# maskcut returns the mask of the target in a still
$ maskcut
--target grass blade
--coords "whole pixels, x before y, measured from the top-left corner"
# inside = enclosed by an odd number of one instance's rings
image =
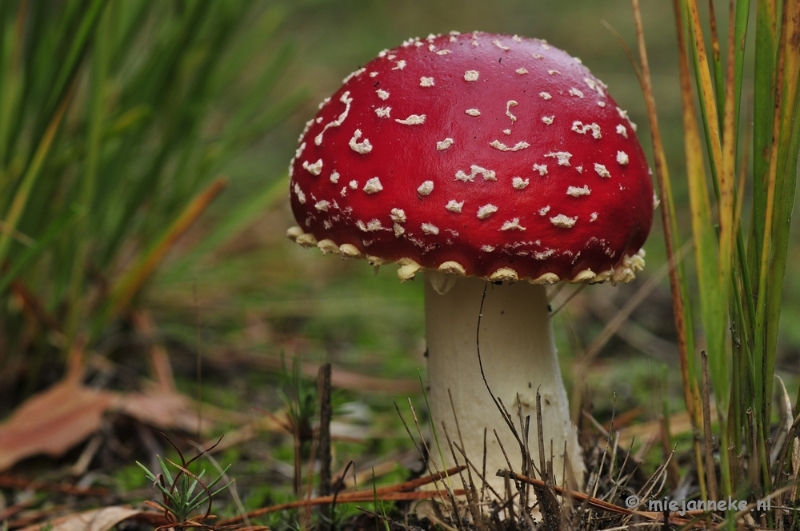
[[[671,180],[664,148],[661,136],[653,91],[640,8],[638,0],[631,0],[636,27],[641,69],[640,83],[646,104],[653,146],[657,183],[662,203],[661,212],[667,256],[670,263],[674,263],[677,249],[681,247]],[[698,430],[702,424],[699,391],[697,385],[697,373],[694,353],[690,351],[694,344],[694,337],[692,323],[689,290],[684,267],[682,261],[669,270],[670,287],[673,306],[673,313],[678,339],[678,347],[684,402],[694,430]],[[697,458],[698,475],[702,494],[706,492],[702,460]],[[698,458],[701,454],[699,440],[695,440],[695,452]]]
[[[67,231],[71,229],[73,224],[86,212],[78,208],[73,208],[61,216],[52,220],[50,224],[40,237],[36,241],[33,245],[27,248],[16,256],[10,263],[7,271],[0,275],[0,294],[3,294],[9,286],[32,261],[48,248],[53,241]]]
[[[106,318],[119,313],[130,301],[153,272],[174,243],[205,210],[208,206],[222,191],[227,184],[227,179],[219,178],[192,200],[173,222],[168,227],[162,236],[120,280],[112,290],[105,315]]]
[[[784,0],[774,90],[773,140],[771,148],[768,181],[765,236],[761,257],[761,286],[764,291],[764,298],[760,297],[759,311],[763,314],[763,325],[766,333],[765,340],[763,406],[764,436],[768,438],[772,398],[772,388],[783,285],[788,249],[790,223],[795,194],[798,164],[798,147],[800,143],[800,43],[800,3],[792,0]]]
[[[712,220],[702,146],[698,125],[695,120],[696,113],[690,78],[689,54],[684,31],[684,20],[697,41],[700,24],[695,2],[688,0],[688,5],[679,6],[675,0],[676,22],[678,33],[679,61],[685,152],[689,189],[692,229],[695,241],[695,252],[700,300],[700,312],[705,331],[707,347],[721,428],[722,447],[727,448],[724,415],[727,410],[729,388],[727,354],[725,350],[725,337],[727,330],[728,284],[722,283],[718,272],[719,254],[718,243]],[[695,71],[700,73],[700,89],[704,94],[707,103],[703,110],[712,112],[704,117],[708,127],[714,129],[717,123],[712,91],[701,40],[697,45]],[[725,464],[727,452],[722,452],[722,492],[725,496],[731,491]],[[707,474],[713,474],[714,470],[707,470]],[[698,39],[703,39],[701,31]]]
[[[5,222],[10,231],[14,231],[23,213],[34,185],[40,174],[40,170],[49,154],[52,144],[63,118],[71,96],[71,91],[65,95],[39,143],[33,158],[26,171],[13,199],[5,218]],[[0,234],[0,264],[6,259],[11,241],[11,235],[5,232]]]
[[[105,97],[110,54],[110,22],[109,14],[105,12],[97,26],[90,76],[89,118],[85,170],[79,185],[79,200],[85,209],[90,210],[95,200],[99,167],[106,119],[105,112]],[[68,288],[69,300],[73,302],[70,306],[66,320],[66,329],[69,337],[72,338],[81,320],[83,307],[81,294],[83,290],[91,244],[91,217],[87,216],[80,220],[75,231],[75,245]]]
[[[283,176],[271,185],[265,188],[239,207],[232,215],[227,217],[214,229],[193,249],[181,257],[177,263],[171,265],[167,274],[172,279],[186,276],[192,266],[196,264],[221,245],[229,241],[239,232],[265,211],[279,199],[283,200],[288,183],[288,176]]]

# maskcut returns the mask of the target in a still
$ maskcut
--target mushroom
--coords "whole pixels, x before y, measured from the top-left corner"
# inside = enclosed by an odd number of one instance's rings
[[[555,480],[561,482],[566,459],[578,484],[582,485],[584,468],[554,347],[545,286],[562,280],[575,283],[629,282],[644,264],[642,247],[650,228],[654,198],[648,165],[635,135],[635,126],[606,92],[606,86],[575,58],[541,40],[475,32],[466,34],[454,33],[407,41],[397,48],[386,51],[350,76],[307,125],[290,168],[291,206],[299,225],[287,232],[300,245],[347,257],[362,257],[374,264],[398,263],[400,280],[409,280],[424,269],[429,402],[435,430],[458,419],[466,453],[475,464],[483,460],[484,429],[488,428],[486,468],[489,483],[502,489],[502,478],[494,478],[494,470],[508,467],[491,430],[495,429],[513,465],[521,462],[517,443],[501,416],[486,387],[502,400],[516,421],[518,410],[536,420],[536,392],[541,393],[545,455],[553,452]],[[487,385],[480,370],[476,336],[480,319],[480,354]],[[539,456],[534,428],[530,439],[531,455]]]

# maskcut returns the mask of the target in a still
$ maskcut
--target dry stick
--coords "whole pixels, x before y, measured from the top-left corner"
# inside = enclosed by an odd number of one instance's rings
[[[774,499],[780,499],[781,496],[795,488],[796,484],[793,482],[792,484],[785,486],[754,502],[749,503],[744,510],[738,511],[731,516],[733,522],[738,522],[743,516],[752,514],[752,510],[756,508],[759,502],[763,503],[770,502]],[[726,526],[730,527],[728,519],[726,519],[716,525],[714,529],[725,529]],[[793,507],[773,507],[776,511],[779,509],[784,509],[778,512],[783,513],[790,510],[792,513],[796,513],[795,508]],[[779,527],[772,528],[773,529],[783,529]],[[762,529],[767,526],[762,525]],[[788,529],[794,529],[792,526]]]
[[[510,497],[506,500],[504,500],[504,508],[506,511],[510,511],[510,515],[505,519],[513,518],[513,505],[511,502],[514,496],[511,494],[509,482],[511,477],[506,477],[506,494]],[[513,468],[506,452],[504,446],[495,429],[493,429],[493,432],[497,441],[501,451],[507,464],[509,472],[513,473]],[[499,469],[496,473],[500,473]]]
[[[660,430],[660,439],[663,455],[668,460],[675,453],[675,448],[670,448],[670,437],[667,416],[661,416],[659,424]],[[674,491],[678,486],[680,478],[680,470],[676,462],[672,461],[670,466],[667,469],[667,478],[671,489]]]
[[[555,498],[555,494],[552,488],[554,484],[552,465],[552,438],[551,441],[551,458],[549,461],[545,459],[544,447],[543,418],[541,404],[541,395],[537,387],[536,398],[536,408],[537,436],[539,448],[540,474],[544,480],[545,487],[538,487],[534,484],[534,492],[537,498],[545,524],[545,529],[561,529],[561,512],[560,507]]]
[[[419,432],[422,445],[422,448],[416,443],[408,425],[399,408],[399,407],[395,401],[394,403],[396,410],[405,428],[407,433],[414,444],[425,466],[430,468],[431,463],[436,471],[435,475],[439,474],[438,468],[434,462],[430,458],[430,452],[425,441],[424,437],[421,432]],[[408,401],[413,414],[414,409],[410,397]],[[442,477],[449,477],[446,471],[442,473]],[[441,490],[437,485],[437,491]],[[418,432],[419,430],[419,424],[417,423]],[[414,414],[415,422],[417,417]],[[445,484],[444,488],[448,488]]]
[[[485,477],[485,462],[483,472],[479,471],[477,468],[467,456],[463,448],[463,441],[461,446],[457,445],[459,444],[454,444],[455,447],[464,459],[466,464],[483,482],[495,497],[497,500],[501,500],[500,494],[492,487],[488,483]],[[481,498],[481,502],[483,501]]]
[[[705,450],[707,483],[709,495],[709,499],[715,500],[718,499],[718,494],[716,476],[713,454],[711,427],[710,398],[708,359],[707,352],[703,350],[701,353],[702,375],[702,398],[703,420],[704,442]]]
[[[455,465],[456,466],[460,466],[454,447],[453,443],[449,435],[449,433],[446,427],[446,423],[442,420],[441,424],[446,441]],[[464,480],[463,474],[460,470],[459,474],[462,484],[466,486],[468,482]],[[466,468],[468,472],[468,467],[466,467]]]
[[[569,458],[567,454],[567,443],[565,440],[563,451],[564,458],[562,462],[562,483],[561,488],[565,490],[566,496],[562,499],[566,504],[566,508],[574,508],[574,499],[569,494],[569,489],[567,489],[567,485],[568,477],[567,479],[568,470],[571,471],[571,466],[569,466]],[[562,528],[566,528],[567,524],[569,524],[568,517],[567,519],[568,514],[566,510],[561,510],[561,522]],[[570,484],[573,484],[574,480],[574,475],[570,474]]]
[[[485,529],[481,517],[480,512],[474,502],[474,488],[470,479],[469,483],[464,479],[463,472],[459,471],[458,475],[464,488],[465,496],[467,500],[467,507],[474,522],[482,531]],[[457,458],[454,444],[450,437],[444,421],[442,421],[442,428],[455,465],[460,466]],[[462,524],[459,519],[457,527],[462,530]],[[467,465],[466,470],[469,475],[469,468]]]
[[[547,464],[545,458],[544,450],[543,427],[543,423],[541,411],[541,396],[538,388],[537,387],[536,397],[537,431],[540,473],[546,483],[552,483],[551,479],[547,473]]]
[[[671,455],[666,464],[661,465],[640,490],[637,495],[640,500],[649,498],[654,491],[658,492],[662,491],[666,478],[664,473],[669,461]],[[701,515],[705,513],[702,511],[688,511],[689,514],[694,515]],[[661,483],[656,489],[656,484],[659,480],[661,477]],[[625,522],[630,521],[630,516],[626,518]]]
[[[522,470],[524,475],[528,476],[532,475],[533,466],[530,456],[529,440],[530,432],[530,415],[523,417],[522,410],[522,403],[518,397],[517,404],[517,413],[522,431],[523,441],[521,445]],[[520,504],[519,502],[520,513],[527,525],[531,529],[535,529],[535,525],[529,512],[529,485],[524,483],[516,485],[520,496]]]
[[[480,495],[481,502],[483,502],[485,493],[488,483],[486,477],[487,450],[487,433],[488,431],[486,427],[484,427],[483,436],[483,448],[482,465],[482,469],[481,477],[483,481],[481,489],[481,497]],[[496,497],[499,499],[499,496]]]
[[[318,490],[321,497],[331,495],[331,438],[330,425],[332,416],[331,397],[331,364],[327,363],[319,368],[318,383],[318,393],[320,403],[318,437],[318,448],[320,465]],[[330,506],[324,505],[320,511],[323,522],[330,522]]]
[[[443,482],[444,489],[446,492],[456,516],[456,521],[459,522],[461,521],[453,490],[450,484],[450,475],[445,470],[441,478],[447,478],[447,483]],[[418,432],[427,455],[430,456],[431,454],[430,450],[422,434],[422,430],[416,414],[416,411],[409,397],[409,406]],[[433,464],[436,473],[435,475],[440,473],[434,459],[428,459],[428,464]],[[444,502],[444,496],[440,497]],[[441,492],[438,488],[436,492]]]
[[[18,529],[37,524],[41,525],[40,529],[46,526],[45,521],[54,520],[57,514],[69,509],[67,505],[53,505],[45,508],[27,512],[14,520],[8,521],[8,529]]]
[[[798,429],[800,428],[800,414],[798,414],[789,430],[778,455],[779,456],[775,463],[775,475],[773,479],[773,484],[779,483],[783,474],[783,469],[788,453],[789,447],[793,445],[797,436]]]
[[[658,467],[654,473],[645,483],[639,492],[641,498],[649,497],[653,491],[659,492],[661,491],[666,480],[665,471],[670,458],[668,457],[666,462]],[[627,450],[626,459],[630,454],[633,445],[633,441],[631,441],[631,447]],[[661,484],[655,489],[657,482]],[[635,468],[638,468],[638,463]],[[620,469],[620,474],[623,472]]]
[[[575,499],[587,503],[593,507],[601,510],[631,517],[638,516],[656,522],[664,522],[662,513],[643,511],[637,511],[621,507],[577,491],[567,489],[557,486],[552,486],[555,493],[561,496],[570,496]],[[499,471],[498,475],[543,488],[546,486],[545,481],[524,476],[511,472]],[[702,527],[702,523],[695,523],[689,520],[677,517],[669,517],[667,523],[675,525],[689,525],[695,527]],[[687,511],[687,513],[693,516],[705,514],[705,511]]]
[[[401,413],[398,405],[395,400],[393,402],[396,410],[400,419],[404,426],[409,437],[414,444],[415,448],[419,454],[423,462],[426,463],[427,459],[426,452],[425,454],[426,449],[419,446],[416,442],[411,432],[409,427]]]
[[[480,531],[485,531],[486,529],[481,513],[478,507],[477,493],[469,466],[466,469],[468,480],[468,485],[464,481],[463,474],[459,473],[462,483],[467,493],[467,497],[468,507],[472,515],[473,521]],[[463,439],[452,396],[451,390],[448,388],[448,394],[455,423],[459,441],[462,447],[464,447]],[[458,465],[458,460],[453,449],[454,445],[451,443],[444,421],[442,423],[453,456],[454,464]],[[463,458],[467,459],[465,453]]]
[[[529,457],[530,452],[529,445],[530,417],[523,418],[522,409],[522,404],[519,399],[517,402],[517,414],[522,430],[523,443],[521,448],[522,452],[521,474],[528,476],[532,476],[531,469],[529,465],[530,458]],[[526,511],[528,504],[528,496],[529,486],[525,483],[519,491],[520,495],[520,507],[522,511]]]
[[[610,495],[616,495],[617,487],[627,485],[630,475],[623,479],[623,476],[627,462],[630,457],[634,441],[632,440],[628,449],[624,455],[623,462],[620,467],[616,479],[612,477],[612,468],[609,469],[609,478],[613,486],[614,486]],[[615,436],[612,456],[612,462],[614,461],[619,448],[619,438]],[[647,488],[647,482],[644,487]]]
[[[102,497],[106,496],[110,493],[109,489],[102,487],[83,487],[65,483],[48,483],[36,481],[21,477],[9,475],[0,475],[0,488],[15,489],[37,492],[52,492],[66,494],[72,496],[83,496]],[[0,517],[0,522],[4,519]]]
[[[29,508],[38,502],[34,497],[29,499],[12,505],[0,510],[0,522],[6,522],[19,513]]]
[[[464,446],[463,439],[461,431],[452,396],[451,390],[448,387],[448,395],[454,420],[459,441],[463,447]],[[473,485],[473,479],[469,467],[467,467],[466,470],[470,487],[471,489]],[[458,461],[456,457],[455,452],[452,452],[452,444],[451,446],[451,451],[453,454],[454,463],[457,465]],[[442,421],[443,428],[445,429],[445,433],[447,437],[446,427],[444,421]],[[464,482],[463,475],[461,474],[462,485]],[[448,443],[450,442],[448,436]]]
[[[293,501],[252,511],[246,515],[250,519],[276,512],[319,505],[331,504],[334,500],[338,503],[351,503],[381,501],[407,501],[424,500],[444,497],[448,492],[434,490],[426,491],[394,492],[375,495],[374,490],[349,493],[343,493],[335,497],[334,495]],[[238,516],[219,522],[219,526],[235,524],[242,520],[244,516]],[[460,497],[465,494],[464,489],[454,489],[453,494]]]
[[[404,426],[409,437],[414,444],[419,454],[424,466],[430,469],[430,465],[432,464],[436,474],[440,473],[435,463],[431,462],[430,453],[424,438],[420,432],[421,447],[417,444],[404,417],[403,416],[396,402],[394,402],[396,410]],[[413,406],[409,397],[409,405],[413,413]],[[442,490],[437,487],[437,490]],[[419,430],[418,423],[417,426]],[[446,475],[442,477],[447,477]]]
[[[606,443],[598,472],[596,473],[592,497],[596,497],[597,492],[604,465],[610,451],[608,474],[609,480],[613,487],[609,495],[613,498],[620,483],[612,477],[617,454],[619,450],[619,438],[617,433],[612,439],[611,434],[592,416],[588,412],[584,411],[583,413],[601,434],[606,436]],[[615,408],[612,408],[612,417],[609,428],[613,431]],[[622,467],[623,471],[629,452],[624,455],[624,459]],[[617,396],[614,395],[614,402]]]
[[[616,417],[616,393],[613,393],[612,400],[612,416],[609,423],[608,438],[608,442],[612,443],[612,449],[608,472],[608,477],[614,487],[612,494],[616,494],[616,489],[619,484],[618,477],[615,481],[614,474],[614,469],[616,464],[617,454],[619,450],[619,436],[614,430],[614,425]],[[620,469],[622,471],[624,468],[630,453],[630,449],[624,456],[622,465]],[[611,433],[615,434],[612,439]],[[631,441],[631,446],[632,448],[633,441]]]
[[[330,510],[331,514],[335,514],[337,499],[344,485],[344,481],[347,475],[348,470],[352,467],[353,476],[354,480],[354,485],[358,486],[357,485],[357,478],[355,468],[355,462],[351,459],[347,464],[340,477],[337,478],[336,483],[333,494],[333,499],[330,505]]]
[[[337,494],[309,499],[295,501],[259,509],[252,511],[246,515],[241,515],[227,519],[218,523],[219,526],[230,525],[241,522],[245,517],[252,518],[278,511],[309,506],[327,504],[335,502],[347,503],[371,501],[377,499],[381,501],[395,501],[427,499],[442,496],[441,491],[424,491],[414,492],[414,489],[440,480],[447,475],[457,474],[467,466],[462,465],[454,467],[442,472],[402,483],[377,489],[373,489]],[[463,495],[460,489],[454,492],[458,495]]]
[[[600,480],[608,453],[610,441],[610,434],[606,433],[606,444],[601,457],[599,469],[596,473],[592,473],[589,480],[591,486],[592,480],[594,480],[591,489],[591,497],[596,497],[597,492]],[[600,429],[601,433],[605,431],[599,423],[585,409],[581,413],[586,417]],[[592,515],[591,512],[588,516],[587,528],[591,528]]]

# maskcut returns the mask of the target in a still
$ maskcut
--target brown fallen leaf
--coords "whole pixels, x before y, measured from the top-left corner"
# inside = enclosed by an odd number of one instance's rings
[[[4,422],[0,424],[0,470],[4,470],[24,458],[43,453],[54,457],[61,455],[93,433],[100,427],[103,415],[115,401],[115,395],[109,392],[92,390],[70,380],[65,380],[32,397],[25,402]]]
[[[177,429],[196,434],[198,423],[196,403],[181,394],[160,392],[122,394],[109,391],[94,390],[81,385],[74,377],[66,379],[32,397],[22,404],[10,417],[0,424],[0,471],[6,470],[21,460],[34,455],[44,454],[54,457],[60,456],[89,437],[99,429],[104,414],[108,412],[118,412],[160,429]],[[202,430],[213,428],[216,422],[206,414],[207,407],[203,405]],[[214,417],[221,416],[217,408],[211,408]],[[235,422],[236,414],[228,414],[227,418]]]
[[[115,396],[114,410],[131,417],[145,424],[161,429],[178,429],[190,433],[196,433],[198,428],[198,413],[196,405],[188,398],[178,393],[156,391],[147,393],[139,393],[119,394]],[[200,425],[203,430],[207,430],[214,426],[204,414]]]
[[[92,510],[81,513],[64,516],[50,521],[23,528],[21,531],[42,531],[46,528],[55,531],[107,531],[114,528],[118,524],[123,521],[133,517],[142,515],[143,511],[133,509],[128,507],[115,506]]]

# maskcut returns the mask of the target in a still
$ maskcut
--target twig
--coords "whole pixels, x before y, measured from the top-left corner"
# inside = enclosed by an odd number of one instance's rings
[[[485,463],[484,461],[483,466],[483,471],[478,470],[477,468],[468,457],[463,449],[463,442],[461,447],[460,445],[454,443],[455,447],[462,456],[467,464],[476,474],[482,481],[484,488],[488,488],[497,500],[501,499],[500,495],[488,482],[486,478]],[[483,491],[481,494],[481,501],[483,501]]]
[[[33,506],[38,501],[32,497],[31,499],[26,500],[7,507],[0,511],[0,522],[4,522],[7,521],[19,513]]]
[[[628,516],[638,516],[656,522],[664,522],[663,514],[659,513],[646,511],[637,511],[621,507],[577,491],[566,489],[556,485],[551,485],[550,488],[557,494],[561,496],[569,496],[576,500],[587,503],[596,509],[602,510]],[[547,485],[545,481],[520,475],[509,471],[498,471],[498,477],[507,477],[516,481],[530,484],[536,487],[545,488]],[[704,527],[704,522],[695,522],[682,518],[670,516],[667,521],[669,524],[678,525],[685,525],[693,527]],[[703,511],[687,511],[686,514],[693,516],[699,516],[706,513]]]
[[[396,501],[430,499],[440,497],[444,497],[446,493],[438,490],[422,491],[413,491],[417,488],[440,480],[446,475],[456,474],[465,469],[466,465],[453,467],[443,472],[412,480],[399,484],[381,488],[365,490],[294,501],[255,510],[245,515],[241,515],[224,520],[218,523],[219,526],[235,524],[241,522],[245,516],[250,519],[274,512],[297,508],[335,503],[344,503],[367,502],[376,500],[385,501]],[[456,489],[453,494],[459,496],[464,495],[463,489]]]
[[[486,531],[486,527],[483,520],[479,507],[479,502],[473,478],[468,464],[466,470],[468,482],[465,482],[463,473],[459,473],[462,484],[465,488],[468,507],[472,517],[473,521],[480,531]],[[463,439],[458,418],[450,389],[448,389],[448,394],[455,423],[457,436],[462,447],[464,447]],[[453,461],[457,466],[459,463],[454,448],[458,447],[451,441],[444,421],[441,422],[453,457]]]
[[[424,437],[422,431],[416,412],[410,397],[408,400],[411,413],[418,433],[425,451],[425,455],[428,456],[427,463],[428,467],[432,466],[435,472],[431,475],[438,478],[433,481],[439,481],[446,478],[447,482],[443,482],[443,487],[449,498],[455,510],[456,503],[453,494],[451,493],[450,476],[447,471],[441,472],[439,470],[435,459],[431,459],[432,454]],[[432,429],[435,439],[435,427],[432,425]]]
[[[67,484],[39,482],[16,476],[6,475],[0,475],[0,488],[53,492],[77,496],[95,496],[100,497],[109,495],[109,489],[102,487],[83,487]]]

